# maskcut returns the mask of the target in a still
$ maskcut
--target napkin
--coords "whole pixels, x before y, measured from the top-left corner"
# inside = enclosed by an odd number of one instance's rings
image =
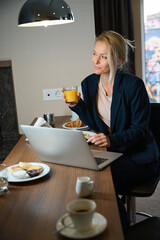
[[[35,123],[34,126],[41,127],[51,127],[44,118],[40,117],[39,117]]]
[[[79,119],[79,117],[76,113],[72,111],[72,116],[71,121],[75,121],[78,117]]]
[[[45,119],[41,117],[39,117],[35,123],[34,126],[39,127],[50,127],[51,129],[51,127]],[[26,140],[27,141],[28,141],[27,137]]]

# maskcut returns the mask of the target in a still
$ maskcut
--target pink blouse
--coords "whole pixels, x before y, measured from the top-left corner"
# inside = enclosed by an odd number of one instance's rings
[[[112,94],[108,96],[107,96],[105,91],[102,85],[102,83],[103,82],[99,81],[98,90],[97,103],[97,107],[98,113],[100,117],[106,124],[110,129],[110,114],[111,116],[110,112],[112,99]]]

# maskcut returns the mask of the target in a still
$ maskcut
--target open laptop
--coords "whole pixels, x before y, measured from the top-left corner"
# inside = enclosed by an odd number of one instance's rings
[[[91,150],[86,140],[82,131],[75,130],[71,130],[56,128],[38,127],[25,125],[21,125],[21,128],[24,133],[25,134],[34,150],[41,161],[49,162],[57,164],[65,165],[83,168],[95,170],[100,170],[107,166],[112,162],[122,155],[121,153],[102,151]]]

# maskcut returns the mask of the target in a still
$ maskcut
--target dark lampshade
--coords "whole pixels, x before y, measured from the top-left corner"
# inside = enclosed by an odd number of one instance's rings
[[[21,27],[28,27],[45,26],[62,24],[74,22],[74,17],[72,12],[70,8],[64,0],[27,0],[23,6],[22,7],[19,14],[18,21],[18,26]]]

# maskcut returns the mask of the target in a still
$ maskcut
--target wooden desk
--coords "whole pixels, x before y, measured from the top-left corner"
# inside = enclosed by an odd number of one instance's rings
[[[110,170],[110,166],[101,171],[95,171],[77,168],[58,165],[47,163],[51,169],[50,173],[46,176],[37,180],[25,183],[10,184],[8,193],[0,197],[0,239],[7,240],[43,240],[66,239],[59,234],[54,236],[52,233],[56,228],[56,222],[66,211],[65,207],[68,202],[74,199],[78,198],[75,192],[75,184],[78,176],[90,176],[95,182],[95,189],[91,197],[97,204],[97,211],[105,216],[108,221],[108,227],[102,234],[92,239],[105,240],[119,240],[124,239],[120,222],[113,184]],[[29,143],[25,141],[25,136],[22,136],[17,144],[8,156],[4,162],[9,166],[16,164],[20,161],[40,162]],[[69,119],[69,117],[64,118],[62,117],[56,117],[56,127],[61,127],[63,123]]]

